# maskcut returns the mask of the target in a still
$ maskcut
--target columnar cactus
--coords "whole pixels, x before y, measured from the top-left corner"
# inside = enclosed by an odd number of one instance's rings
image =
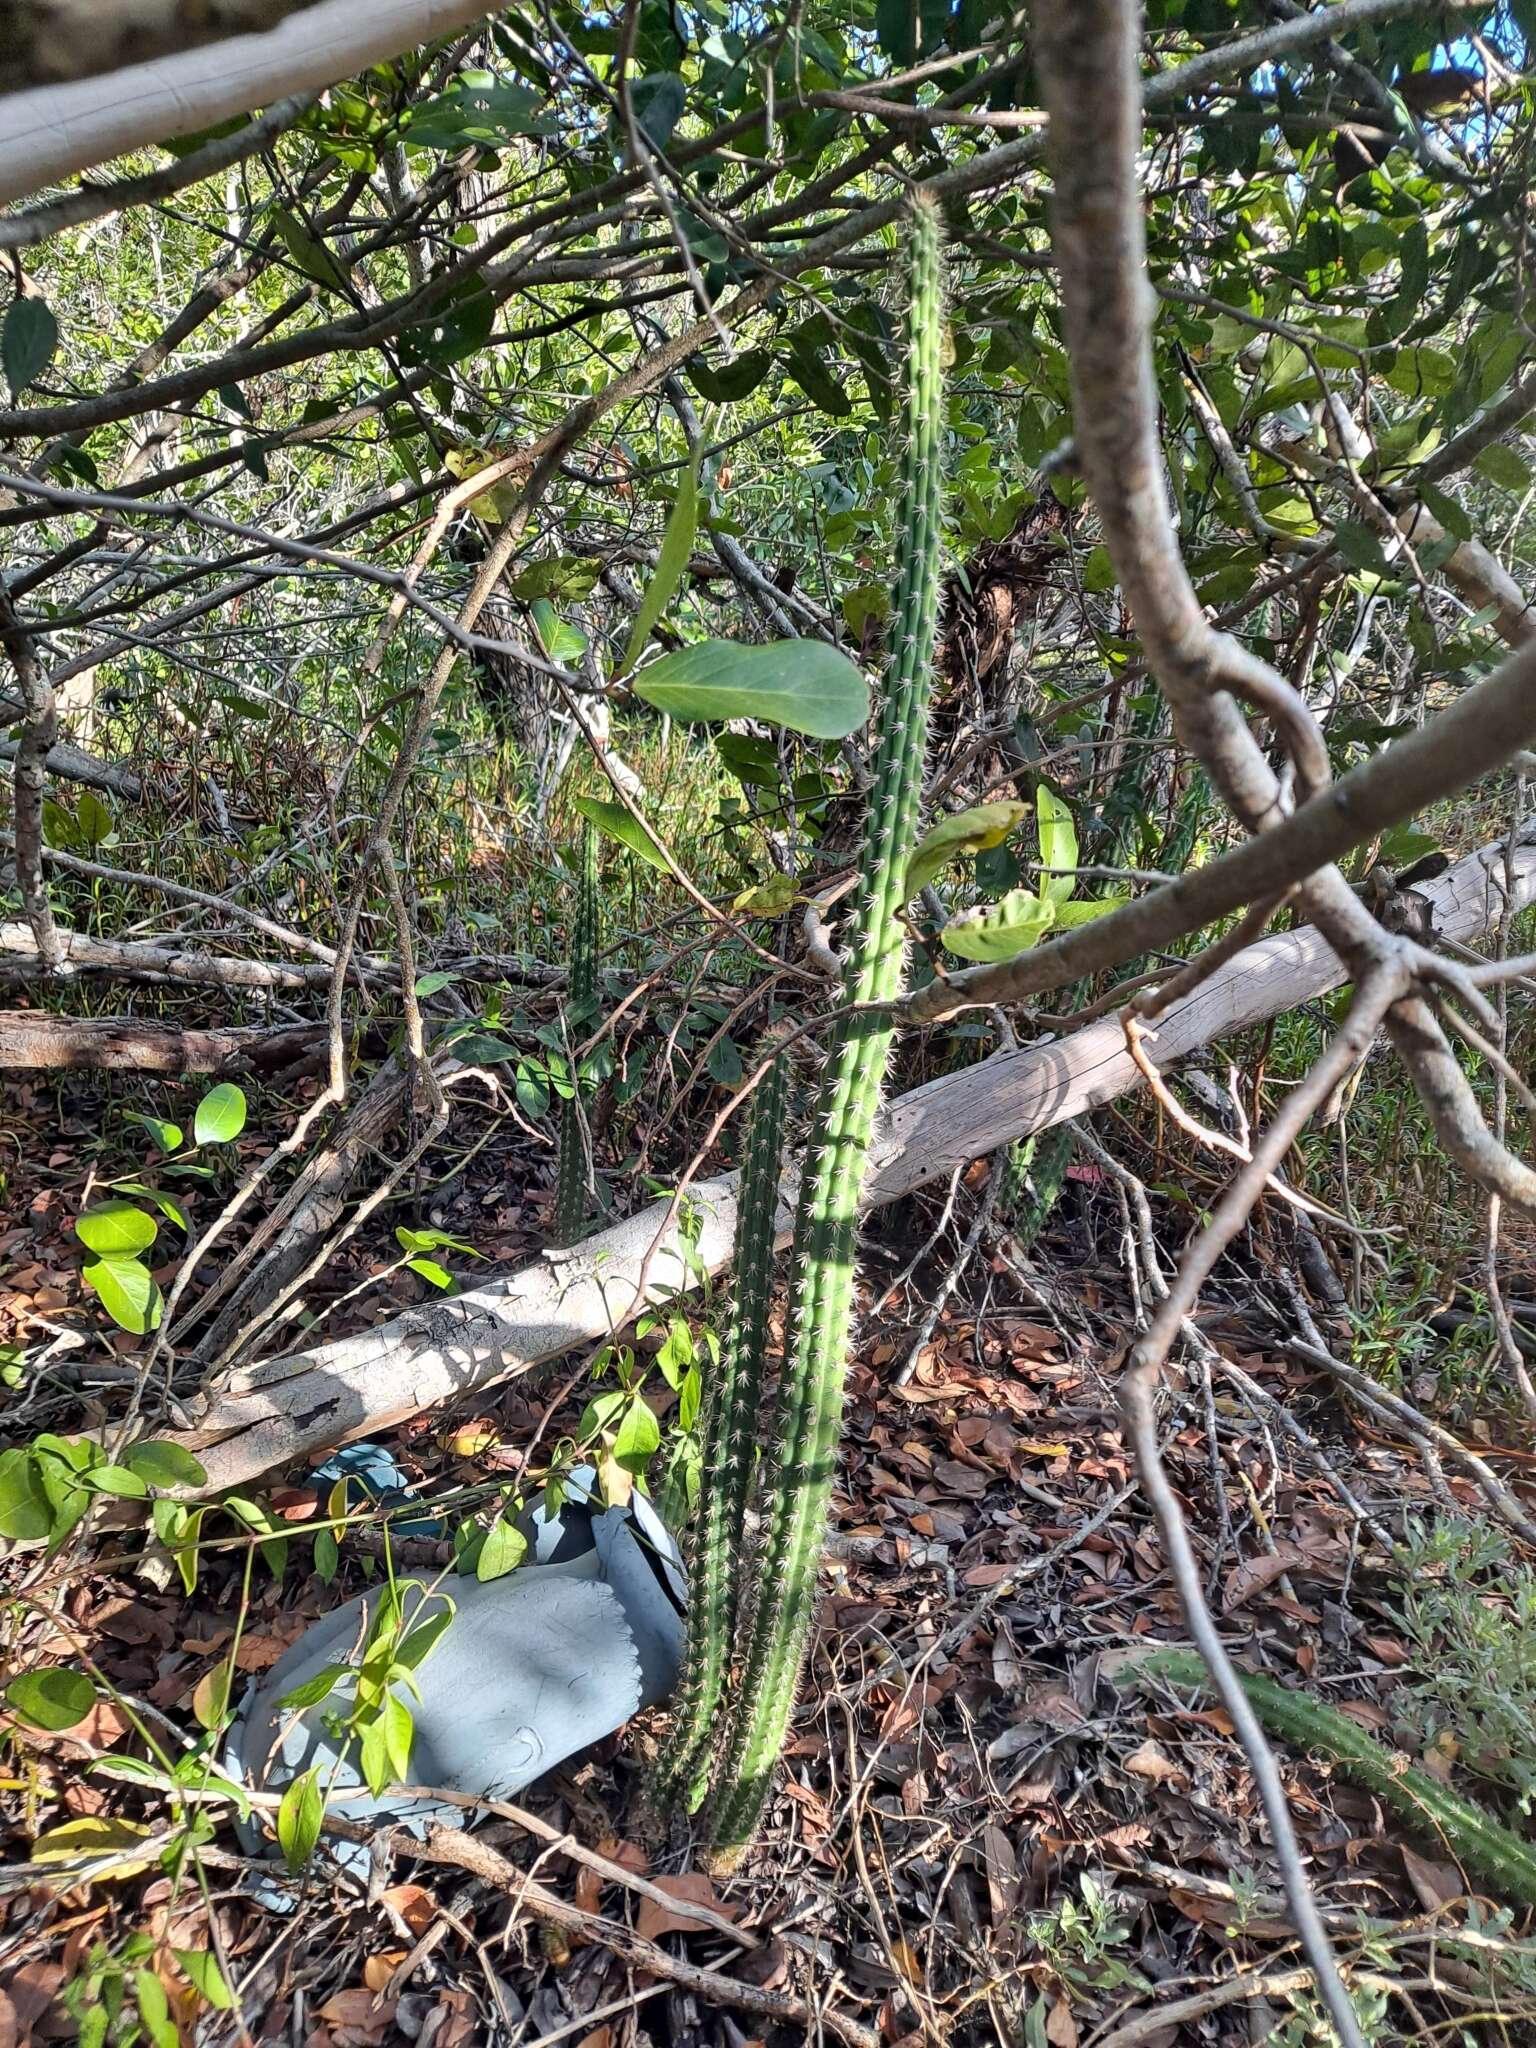
[[[776,1420],[776,1469],[764,1479],[766,1531],[754,1572],[755,1598],[743,1632],[739,1686],[709,1821],[714,1858],[721,1869],[738,1861],[759,1822],[785,1735],[816,1605],[817,1574],[840,1437],[859,1217],[868,1151],[893,1033],[881,1016],[867,1012],[847,1018],[829,1048],[816,1100],[795,1231],[793,1296]],[[913,213],[908,334],[908,417],[898,595],[893,624],[892,662],[881,708],[857,903],[848,943],[842,996],[845,1005],[882,1006],[900,993],[906,933],[902,921],[907,863],[917,838],[938,602],[942,543],[943,319],[938,220],[921,202]]]
[[[729,1670],[744,1577],[746,1515],[755,1479],[784,1136],[790,1106],[792,1054],[785,1050],[774,1057],[751,1099],[738,1194],[732,1313],[706,1410],[699,1511],[690,1547],[688,1641],[684,1676],[675,1702],[672,1733],[658,1765],[651,1796],[662,1811],[683,1802],[691,1812],[704,1798],[717,1720]]]
[[[1461,1797],[1428,1773],[1410,1765],[1372,1738],[1350,1716],[1302,1691],[1255,1674],[1238,1673],[1242,1686],[1265,1729],[1299,1748],[1317,1751],[1332,1758],[1342,1771],[1400,1813],[1404,1819],[1507,1900],[1536,1907],[1536,1849],[1477,1804]],[[1132,1676],[1164,1678],[1178,1685],[1211,1691],[1210,1674],[1200,1654],[1191,1650],[1171,1649],[1157,1652]]]
[[[566,1026],[571,1049],[589,1034],[597,997],[597,960],[600,936],[598,885],[598,836],[593,823],[584,820],[581,839],[578,896],[574,923]],[[561,1104],[554,1226],[555,1241],[563,1246],[574,1243],[583,1235],[587,1218],[588,1174],[587,1141],[579,1077],[573,1072],[570,1078],[574,1093]]]

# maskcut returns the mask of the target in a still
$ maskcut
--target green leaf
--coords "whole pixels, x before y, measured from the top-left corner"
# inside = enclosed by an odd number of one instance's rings
[[[234,1999],[216,1959],[210,1952],[175,1949],[173,1953],[179,1966],[209,2006],[219,2010],[233,2010]]]
[[[296,265],[312,281],[329,290],[345,293],[350,292],[351,282],[349,269],[288,208],[276,207],[272,215],[273,225]]]
[[[905,897],[909,901],[955,859],[999,846],[1029,816],[1029,805],[1016,801],[1001,801],[974,806],[936,821],[921,839],[909,859],[905,883]]]
[[[682,78],[675,72],[663,70],[635,80],[630,91],[631,105],[636,123],[648,141],[657,149],[665,149],[686,107],[686,89]]]
[[[87,788],[79,797],[76,807],[76,820],[79,830],[87,845],[92,849],[102,845],[111,837],[113,829],[112,813],[99,796]]]
[[[409,1670],[416,1670],[425,1661],[453,1620],[453,1611],[451,1607],[430,1617],[410,1630],[396,1650],[395,1661]]]
[[[941,942],[950,951],[966,959],[979,962],[1003,961],[1037,944],[1055,922],[1058,905],[1050,898],[1041,898],[1021,889],[1012,891],[995,904],[973,908],[950,920],[940,933]]]
[[[108,1463],[93,1466],[84,1476],[86,1485],[92,1490],[120,1498],[139,1499],[147,1497],[148,1488],[143,1478],[126,1467]]]
[[[710,364],[701,354],[690,357],[685,367],[685,373],[703,397],[711,403],[735,403],[748,396],[762,383],[774,361],[771,351],[758,349],[741,352],[730,363]]]
[[[77,1725],[89,1714],[97,1699],[96,1687],[84,1673],[56,1667],[21,1673],[9,1681],[4,1690],[5,1700],[14,1712],[31,1726],[50,1732],[61,1732]]]
[[[412,1271],[440,1290],[446,1291],[454,1285],[453,1275],[437,1261],[424,1257],[414,1257],[406,1262],[407,1270]]]
[[[1474,466],[1481,474],[1500,487],[1514,493],[1523,494],[1531,485],[1531,474],[1527,465],[1515,451],[1505,444],[1496,442],[1481,451],[1475,460]]]
[[[161,1190],[136,1181],[118,1182],[119,1192],[149,1201],[184,1232],[190,1235],[190,1223],[186,1211],[173,1197]]]
[[[152,1218],[127,1201],[112,1200],[85,1212],[75,1223],[75,1233],[89,1250],[103,1257],[132,1256],[150,1247],[158,1233],[158,1226]]]
[[[390,1785],[392,1774],[386,1728],[382,1714],[376,1714],[363,1730],[359,1760],[361,1772],[370,1791],[377,1797]]]
[[[706,1060],[706,1069],[714,1080],[724,1086],[733,1088],[739,1085],[743,1077],[743,1066],[739,1050],[730,1035],[723,1035],[714,1042]]]
[[[154,1971],[146,1967],[138,1967],[133,1973],[139,2016],[146,2039],[156,2048],[179,2048],[181,2033],[171,2018],[167,1991]]]
[[[477,1580],[484,1582],[494,1580],[514,1570],[521,1562],[527,1551],[527,1539],[521,1530],[505,1518],[499,1518],[488,1530],[480,1550],[475,1569]]]
[[[276,1822],[277,1839],[289,1871],[297,1875],[308,1862],[318,1840],[325,1813],[325,1800],[320,1781],[320,1767],[314,1766],[293,1781],[285,1791],[280,1802]]]
[[[792,875],[774,871],[763,880],[740,891],[732,900],[732,909],[766,917],[778,917],[793,904],[798,894],[796,882]]]
[[[443,970],[434,970],[419,976],[414,985],[414,993],[419,999],[435,994],[456,983],[459,977],[452,972]]]
[[[592,797],[583,797],[575,800],[573,808],[595,825],[599,832],[625,846],[655,867],[666,873],[672,872],[669,863],[651,834],[623,805]],[[638,691],[640,679],[634,684]]]
[[[414,1734],[414,1723],[410,1710],[403,1701],[391,1694],[386,1697],[381,1716],[387,1753],[394,1777],[401,1782],[407,1781]]]
[[[206,1469],[197,1459],[177,1444],[158,1440],[149,1440],[133,1444],[124,1454],[124,1461],[129,1468],[152,1486],[163,1489],[181,1486],[200,1486],[207,1481]]]
[[[315,1706],[331,1696],[340,1680],[349,1675],[353,1667],[343,1663],[334,1663],[326,1666],[306,1681],[281,1697],[278,1704],[282,1710],[301,1711]]]
[[[1342,519],[1334,528],[1334,545],[1352,566],[1381,573],[1388,567],[1380,539],[1372,530],[1359,522]]]
[[[107,1312],[119,1326],[142,1336],[159,1326],[163,1305],[159,1290],[148,1269],[139,1260],[111,1255],[84,1265],[82,1279],[98,1296]]]
[[[1036,794],[1041,866],[1046,868],[1076,870],[1079,858],[1078,841],[1070,808],[1042,782]],[[1075,875],[1070,873],[1044,879],[1040,895],[1047,900],[1058,904],[1069,901],[1075,889]]]
[[[833,418],[844,418],[852,411],[852,402],[843,381],[828,369],[813,337],[802,330],[792,337],[787,364],[789,374],[818,409]]]
[[[194,1139],[197,1144],[228,1143],[238,1137],[246,1124],[247,1104],[243,1091],[234,1083],[225,1082],[214,1086],[198,1103],[194,1117]]]
[[[42,807],[43,836],[46,844],[58,849],[84,851],[85,842],[71,811],[53,798],[45,798]]]
[[[551,660],[568,666],[580,658],[588,645],[588,636],[581,628],[560,619],[549,599],[542,596],[533,600],[530,608],[536,635],[545,654]]]
[[[868,717],[868,688],[859,670],[842,652],[820,641],[793,640],[752,645],[710,640],[669,653],[637,672],[631,685],[636,695],[660,710],[687,721],[725,721],[741,718],[761,719],[819,739],[841,739],[858,729]]]
[[[517,1048],[506,1041],[488,1033],[470,1032],[451,1041],[452,1056],[462,1064],[470,1066],[494,1064],[519,1057]]]
[[[642,597],[623,656],[614,676],[624,675],[639,658],[678,587],[687,568],[697,530],[698,516],[698,471],[703,445],[700,441],[685,472],[661,542],[656,565]]]
[[[660,1424],[655,1414],[642,1398],[635,1394],[629,1401],[616,1431],[613,1452],[617,1462],[631,1472],[641,1473],[660,1443]]]
[[[14,299],[0,328],[0,358],[13,400],[19,400],[23,391],[35,381],[48,366],[56,350],[59,337],[58,323],[45,301],[33,295]]]
[[[1127,896],[1119,895],[1095,899],[1082,899],[1067,903],[1056,902],[1052,930],[1072,928],[1086,924],[1101,916],[1123,907],[1131,899]]]
[[[166,1121],[134,1111],[127,1111],[126,1115],[129,1121],[137,1124],[147,1131],[159,1149],[165,1153],[172,1153],[183,1144],[182,1128],[173,1122]]]
[[[468,146],[497,147],[518,136],[553,132],[556,123],[553,116],[541,114],[542,95],[525,85],[483,72],[466,74],[445,93],[412,109],[403,137],[408,146],[453,152]]]

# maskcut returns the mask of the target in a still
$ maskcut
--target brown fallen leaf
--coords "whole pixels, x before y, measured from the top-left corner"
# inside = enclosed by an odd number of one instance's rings
[[[686,1872],[653,1880],[656,1888],[677,1901],[681,1910],[674,1911],[649,1896],[641,1900],[636,1922],[637,1932],[643,1939],[654,1940],[661,1934],[669,1932],[698,1932],[702,1923],[686,1911],[688,1905],[702,1906],[729,1919],[739,1917],[741,1905],[721,1902],[709,1877],[703,1872]]]
[[[1405,1870],[1422,1905],[1428,1912],[1434,1912],[1466,1895],[1467,1887],[1458,1870],[1453,1864],[1438,1862],[1420,1856],[1405,1844],[1398,1844]]]
[[[1045,2035],[1052,2048],[1077,2048],[1079,2034],[1069,2001],[1063,1996],[1057,1998],[1052,2005],[1045,2022]]]
[[[379,1903],[390,1908],[413,1934],[422,1935],[434,1920],[436,1909],[431,1895],[419,1884],[404,1882],[385,1889],[379,1896]]]
[[[1294,1542],[1278,1542],[1273,1552],[1266,1551],[1237,1566],[1228,1576],[1223,1589],[1223,1612],[1230,1613],[1290,1571],[1308,1562],[1307,1555]]]
[[[1124,1768],[1129,1772],[1155,1783],[1168,1783],[1178,1789],[1186,1788],[1190,1781],[1187,1773],[1171,1759],[1156,1741],[1149,1738],[1124,1760]]]
[[[385,1990],[399,1965],[405,1960],[406,1950],[391,1950],[369,1955],[364,1959],[363,1968],[364,1984],[371,1993],[378,1993]]]

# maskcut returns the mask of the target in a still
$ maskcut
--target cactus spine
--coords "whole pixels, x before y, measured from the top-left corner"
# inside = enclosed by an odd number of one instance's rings
[[[738,1861],[758,1825],[785,1734],[814,1614],[819,1560],[841,1429],[847,1342],[852,1317],[857,1228],[869,1145],[893,1033],[882,1020],[865,1015],[847,1019],[829,1049],[816,1100],[795,1231],[793,1299],[776,1419],[777,1469],[767,1480],[767,1529],[756,1571],[755,1600],[744,1630],[741,1678],[709,1820],[715,1861],[723,1869]],[[908,333],[908,439],[903,468],[903,521],[892,661],[880,714],[854,928],[850,934],[842,995],[845,1004],[878,1005],[900,993],[904,952],[904,881],[919,815],[942,551],[942,287],[937,218],[921,203],[913,215]]]
[[[790,1106],[791,1055],[785,1051],[773,1059],[752,1097],[738,1195],[732,1313],[706,1414],[699,1512],[688,1559],[690,1587],[687,1655],[669,1742],[658,1764],[651,1797],[662,1811],[681,1802],[691,1812],[704,1798],[718,1715],[729,1669],[743,1581],[746,1514],[755,1476],[784,1133]]]
[[[1271,1732],[1296,1746],[1327,1754],[1347,1774],[1455,1854],[1460,1863],[1487,1882],[1505,1899],[1536,1907],[1536,1850],[1478,1805],[1455,1794],[1428,1773],[1404,1764],[1341,1711],[1259,1675],[1237,1674],[1261,1723]],[[1150,1657],[1137,1675],[1163,1677],[1179,1685],[1209,1691],[1211,1683],[1205,1662],[1195,1651],[1171,1650]]]
[[[593,823],[584,820],[580,842],[578,892],[573,934],[566,1030],[571,1049],[588,1034],[597,1003],[597,957],[599,948],[598,837]],[[585,1119],[581,1103],[581,1082],[573,1066],[570,1078],[574,1093],[561,1104],[554,1227],[555,1242],[566,1246],[579,1240],[586,1227],[589,1178]]]

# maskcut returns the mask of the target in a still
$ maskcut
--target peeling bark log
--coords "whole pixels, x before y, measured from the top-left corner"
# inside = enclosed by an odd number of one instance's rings
[[[411,1311],[365,1333],[239,1371],[191,1405],[197,1427],[175,1438],[204,1462],[209,1493],[243,1483],[279,1464],[407,1419],[426,1407],[542,1364],[606,1334],[635,1312],[638,1274],[665,1210],[657,1203],[568,1251],[549,1251],[530,1268],[454,1299]],[[1108,1016],[1062,1040],[1004,1053],[914,1090],[891,1106],[872,1153],[871,1201],[887,1203],[1016,1138],[1059,1124],[1133,1089],[1140,1079],[1117,1018]],[[1339,986],[1346,974],[1322,935],[1306,928],[1267,938],[1239,954],[1164,1018],[1144,1043],[1164,1069],[1213,1040],[1276,1016]],[[1434,904],[1437,930],[1463,942],[1486,928],[1497,914],[1501,844],[1470,855],[1422,891]],[[712,1273],[730,1260],[735,1219],[734,1174],[696,1183],[689,1197],[700,1223],[695,1254]],[[656,1301],[692,1285],[675,1229],[652,1262],[648,1294]],[[1536,843],[1519,846],[1514,861],[1516,908],[1536,902]],[[791,1217],[781,1208],[780,1229],[787,1237]]]
[[[324,1041],[321,1027],[185,1029],[175,1025],[129,1017],[71,1018],[40,1011],[0,1011],[0,1069],[120,1069],[169,1074],[218,1074],[234,1071],[276,1072],[313,1054]]]

